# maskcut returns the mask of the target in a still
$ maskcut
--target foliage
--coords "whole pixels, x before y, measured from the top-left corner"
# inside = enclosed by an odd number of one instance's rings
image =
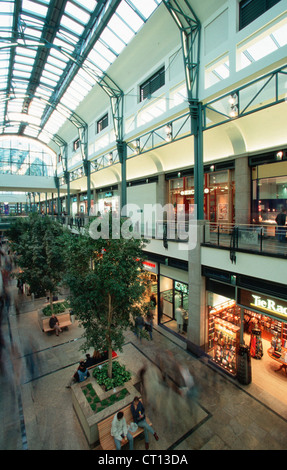
[[[108,375],[108,364],[98,367],[94,368],[93,374],[98,384],[104,387],[106,391],[111,390],[111,389],[122,385],[126,382],[131,379],[131,373],[126,370],[125,366],[121,365],[116,361],[113,364],[113,368],[112,379]]]
[[[65,312],[65,310],[69,308],[69,303],[67,300],[62,302],[56,303],[53,304],[53,313],[56,315]],[[51,316],[52,314],[52,310],[50,305],[47,305],[42,311],[45,316]]]
[[[63,228],[59,223],[48,216],[43,216],[37,213],[32,213],[26,218],[20,218],[12,223],[8,236],[10,240],[12,249],[17,253],[17,262],[21,272],[16,276],[29,285],[32,293],[39,297],[44,296],[49,292],[52,302],[52,295],[56,293],[64,272],[63,243],[62,245]]]
[[[109,375],[111,378],[112,368],[112,350],[121,351],[124,343],[124,332],[133,326],[135,317],[147,312],[148,306],[143,304],[142,300],[146,289],[147,281],[143,267],[144,254],[142,249],[145,241],[131,237],[105,238],[101,237],[97,239],[90,237],[89,226],[84,233],[80,233],[77,237],[66,238],[65,248],[66,258],[66,270],[65,283],[69,286],[71,307],[84,328],[85,343],[82,348],[84,352],[93,347],[101,352],[109,351]],[[109,221],[111,228],[112,222],[111,215]]]
[[[129,394],[128,390],[124,388],[118,392],[113,394],[101,401],[99,397],[97,395],[92,385],[93,384],[87,384],[82,390],[88,401],[92,409],[95,413],[99,412],[106,408],[123,399]]]

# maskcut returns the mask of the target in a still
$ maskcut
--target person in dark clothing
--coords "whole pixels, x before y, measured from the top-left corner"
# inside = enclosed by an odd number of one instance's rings
[[[53,313],[49,321],[49,324],[50,328],[56,331],[56,335],[59,336],[59,332],[62,332],[62,329],[60,327],[59,322],[57,318],[54,313]]]
[[[286,236],[286,225],[285,227],[286,221],[286,210],[282,207],[280,212],[277,215],[275,221],[276,219],[277,226],[277,230],[279,242],[285,242]]]
[[[140,340],[141,342],[141,334],[143,327],[144,329],[145,323],[144,319],[140,314],[135,320],[135,328],[134,332],[135,334]]]
[[[81,361],[77,370],[71,379],[66,387],[67,388],[71,388],[72,385],[78,382],[82,382],[87,379],[90,375],[90,374],[84,361]]]
[[[156,440],[160,439],[156,433],[150,425],[146,422],[145,415],[145,409],[140,399],[136,396],[133,401],[131,405],[131,411],[133,418],[134,422],[140,427],[144,428],[145,441],[145,445],[146,449],[149,449],[149,433],[151,433],[155,438]]]

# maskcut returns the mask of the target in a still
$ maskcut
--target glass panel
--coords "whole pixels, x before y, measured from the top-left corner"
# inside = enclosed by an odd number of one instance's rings
[[[117,13],[125,20],[125,22],[129,24],[132,29],[136,32],[137,32],[144,23],[144,22],[134,10],[124,1],[123,0],[117,9]]]
[[[69,14],[76,19],[82,23],[86,24],[89,20],[90,19],[90,15],[83,10],[83,9],[76,6],[70,2],[68,2],[65,8],[65,13]]]

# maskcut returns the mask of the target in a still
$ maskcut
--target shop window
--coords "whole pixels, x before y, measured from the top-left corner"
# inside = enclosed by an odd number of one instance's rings
[[[152,94],[160,88],[165,85],[165,67],[163,67],[142,84],[140,86],[140,102],[147,98],[151,97]]]
[[[282,0],[242,0],[239,4],[239,31],[245,27],[271,8]]]
[[[252,218],[253,222],[260,223],[266,225],[266,234],[273,236],[275,235],[276,217],[282,207],[286,208],[287,204],[287,176],[277,176],[273,177],[253,179],[252,187],[252,197],[253,203]]]
[[[108,127],[108,114],[107,114],[101,118],[101,119],[97,121],[96,130],[97,133],[99,133],[104,129]]]
[[[204,211],[206,219],[212,222],[219,222],[232,223],[234,220],[234,195],[235,191],[234,176],[234,170],[226,170],[228,171],[212,172],[204,175]],[[177,204],[184,204],[187,212],[189,209],[189,205],[194,204],[194,177],[184,177],[169,180],[169,203],[173,204],[176,212]]]

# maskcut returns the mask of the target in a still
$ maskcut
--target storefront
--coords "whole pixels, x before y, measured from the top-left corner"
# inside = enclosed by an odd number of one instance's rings
[[[252,222],[259,223],[266,225],[266,234],[270,236],[275,236],[276,221],[276,217],[282,207],[287,208],[287,161],[279,161],[275,163],[269,163],[252,167]]]
[[[182,311],[182,315],[183,319],[182,324],[182,330],[181,335],[185,336],[188,328],[188,304],[189,300],[188,277],[186,272],[182,271],[164,266],[161,266],[159,287],[160,291],[159,322],[161,324],[168,328],[172,331],[177,333],[179,329],[176,312],[176,308],[180,307]]]
[[[155,301],[156,306],[152,309],[153,317],[153,321],[156,325],[158,322],[158,263],[155,262],[150,260],[145,260],[143,263],[143,267],[148,278],[149,284],[148,288],[146,292],[145,299],[146,302],[150,302],[151,298],[156,300]]]
[[[282,358],[287,358],[287,301],[275,297],[245,289],[238,288],[222,283],[207,279],[207,314],[208,322],[206,349],[211,361],[236,378],[238,365],[238,356],[240,345],[244,344],[248,346],[251,359],[261,360],[263,356],[280,362]],[[262,367],[262,374],[266,372],[266,367]],[[275,351],[276,357],[272,356]]]
[[[222,171],[215,171],[205,172],[204,177],[204,210],[205,218],[213,222],[221,222],[230,223],[234,222],[234,193],[235,189],[234,178],[234,170],[230,169]],[[169,201],[176,209],[178,204],[184,205],[186,212],[188,212],[190,204],[194,204],[194,176],[183,176],[180,171],[175,179],[172,177],[168,178],[169,188]]]
[[[119,212],[120,208],[120,198],[118,188],[118,186],[114,186],[109,188],[104,188],[97,190],[97,210],[102,214],[104,214],[110,211],[117,212]]]

